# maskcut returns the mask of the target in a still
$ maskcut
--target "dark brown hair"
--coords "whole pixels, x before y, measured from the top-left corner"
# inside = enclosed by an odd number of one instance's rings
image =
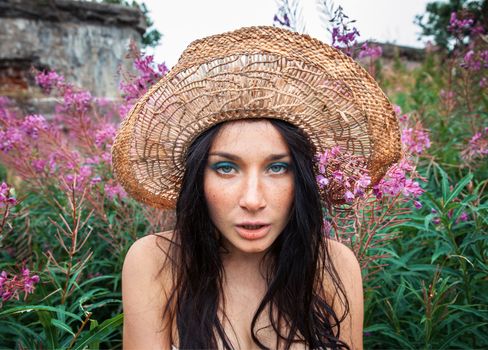
[[[292,160],[291,169],[294,175],[294,199],[288,224],[266,253],[264,260],[268,262],[266,279],[267,290],[252,320],[250,331],[254,342],[262,349],[267,349],[256,336],[256,322],[268,304],[270,321],[279,338],[279,343],[284,343],[287,350],[293,342],[305,342],[311,349],[349,349],[348,345],[339,340],[340,332],[340,322],[346,318],[349,308],[342,284],[329,258],[326,238],[322,231],[323,210],[314,172],[314,149],[305,134],[295,126],[281,120],[267,119],[281,134],[288,146]],[[210,219],[203,189],[203,180],[209,149],[222,124],[218,124],[200,135],[192,144],[187,153],[186,167],[176,208],[175,244],[171,245],[169,256],[173,258],[172,271],[175,284],[164,312],[170,314],[170,320],[176,319],[180,348],[185,349],[217,348],[219,338],[225,349],[233,349],[217,315],[218,306],[221,299],[223,270],[221,256],[222,246],[213,224]],[[345,313],[340,317],[334,313],[330,300],[325,300],[324,280],[328,276],[344,305]],[[287,324],[288,334],[281,334],[279,324]]]

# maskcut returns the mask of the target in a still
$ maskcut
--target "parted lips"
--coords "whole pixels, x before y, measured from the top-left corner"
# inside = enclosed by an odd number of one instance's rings
[[[401,149],[398,121],[391,104],[374,79],[355,61],[338,50],[309,36],[274,27],[250,27],[193,41],[183,53],[177,64],[136,103],[120,126],[112,150],[114,171],[118,180],[128,193],[138,201],[159,208],[174,208],[177,199],[184,170],[186,151],[196,137],[217,123],[248,118],[277,118],[296,125],[306,133],[318,153],[337,145],[348,154],[363,157],[373,185],[381,179],[390,165],[399,160]],[[338,193],[329,198],[340,198]]]

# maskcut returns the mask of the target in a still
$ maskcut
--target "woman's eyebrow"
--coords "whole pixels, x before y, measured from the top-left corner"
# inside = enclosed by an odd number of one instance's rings
[[[231,153],[223,152],[213,152],[208,154],[210,155],[208,156],[218,156],[232,160],[237,161],[242,161],[242,158],[237,155]],[[270,161],[279,160],[290,156],[289,155],[288,153],[283,153],[281,154],[270,154],[270,155],[266,157],[266,161]]]

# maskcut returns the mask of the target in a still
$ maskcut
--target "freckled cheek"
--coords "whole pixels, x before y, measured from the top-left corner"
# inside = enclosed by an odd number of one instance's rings
[[[233,197],[231,192],[228,186],[224,186],[221,182],[216,179],[209,177],[204,183],[204,191],[207,204],[212,215],[217,215],[218,216],[228,211]]]
[[[272,204],[275,208],[279,208],[283,210],[289,210],[293,202],[294,194],[294,188],[293,183],[285,182],[281,184],[275,184],[275,186],[270,186],[270,190],[267,197],[268,204]]]

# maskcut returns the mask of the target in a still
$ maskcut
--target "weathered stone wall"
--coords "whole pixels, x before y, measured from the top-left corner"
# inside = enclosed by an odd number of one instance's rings
[[[30,71],[32,66],[38,69],[53,69],[64,75],[67,80],[90,91],[97,96],[116,97],[118,81],[117,72],[127,51],[130,40],[140,41],[145,29],[144,15],[138,10],[121,6],[79,1],[55,0],[0,0],[0,94],[13,96],[21,94],[28,94],[33,83]]]

